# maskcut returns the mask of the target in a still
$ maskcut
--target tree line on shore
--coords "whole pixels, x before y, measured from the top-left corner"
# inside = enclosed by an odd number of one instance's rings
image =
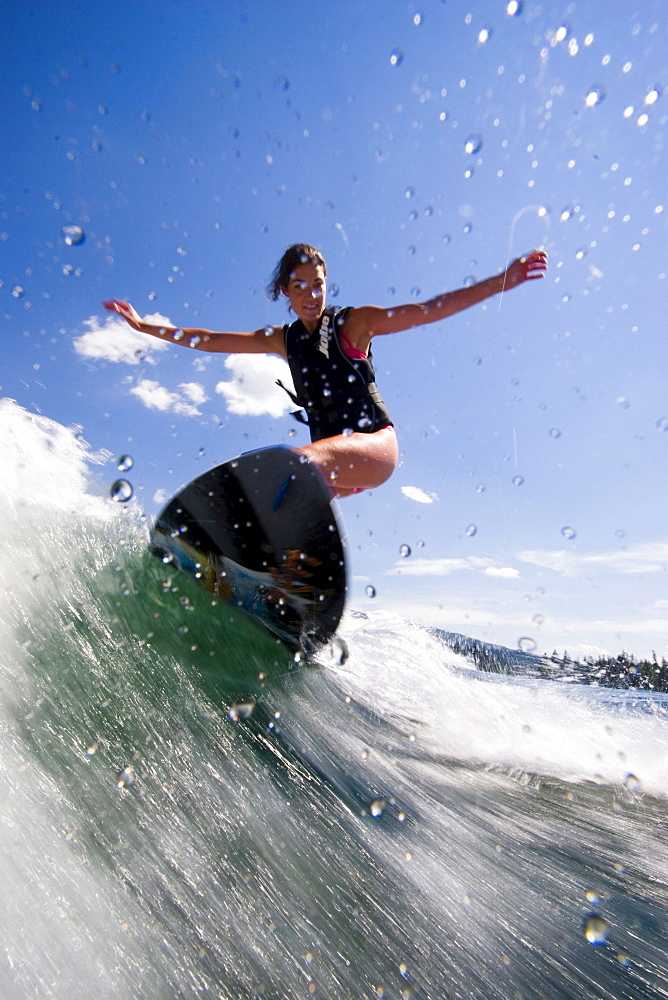
[[[554,679],[561,679],[600,686],[661,692],[668,692],[668,660],[653,652],[651,659],[638,658],[624,651],[615,656],[587,657],[582,661],[569,655],[566,651],[561,654],[555,649],[548,657],[487,643],[462,635],[434,630],[453,651],[471,659],[479,669],[499,673],[526,673],[530,675]]]

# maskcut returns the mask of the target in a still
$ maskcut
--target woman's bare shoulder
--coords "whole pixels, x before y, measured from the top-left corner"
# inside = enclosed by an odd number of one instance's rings
[[[392,322],[393,314],[393,309],[370,305],[364,305],[351,308],[346,314],[344,327],[347,336],[353,340],[359,337],[367,336],[369,338],[375,336],[393,332]]]

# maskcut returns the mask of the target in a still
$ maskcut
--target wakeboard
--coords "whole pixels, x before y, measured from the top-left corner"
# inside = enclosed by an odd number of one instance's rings
[[[272,447],[250,452],[211,469],[180,491],[159,515],[150,537],[150,550],[164,562],[172,564],[230,605],[240,609],[286,644],[290,649],[311,651],[327,643],[334,636],[344,609],[347,590],[344,548],[332,495],[318,467],[286,447]]]

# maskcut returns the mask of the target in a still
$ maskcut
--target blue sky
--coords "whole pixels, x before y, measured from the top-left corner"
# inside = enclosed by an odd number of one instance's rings
[[[361,0],[221,3],[78,2],[5,4],[0,73],[4,145],[0,192],[0,313],[3,330],[0,395],[83,433],[93,450],[133,456],[130,477],[139,503],[150,513],[203,468],[255,447],[307,440],[273,389],[277,360],[209,356],[137,336],[100,308],[103,298],[128,298],[142,314],[162,316],[179,325],[243,331],[288,318],[284,305],[269,302],[263,289],[284,246],[301,239],[323,248],[336,304],[387,304],[418,300],[494,273],[520,252],[542,245],[551,253],[548,277],[439,324],[375,342],[377,377],[398,429],[403,463],[387,486],[341,504],[350,540],[353,607],[384,610],[507,645],[531,638],[539,650],[666,652],[668,536],[665,517],[668,402],[666,369],[666,18],[663,0],[611,7],[608,1],[523,3],[513,15],[507,2]],[[113,460],[94,472],[93,490],[105,491],[118,473]]]

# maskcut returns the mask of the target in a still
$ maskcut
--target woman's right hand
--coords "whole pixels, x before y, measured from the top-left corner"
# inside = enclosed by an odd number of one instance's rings
[[[120,300],[109,300],[102,303],[103,307],[107,310],[119,314],[133,328],[142,332],[143,323],[139,315],[131,304]]]

